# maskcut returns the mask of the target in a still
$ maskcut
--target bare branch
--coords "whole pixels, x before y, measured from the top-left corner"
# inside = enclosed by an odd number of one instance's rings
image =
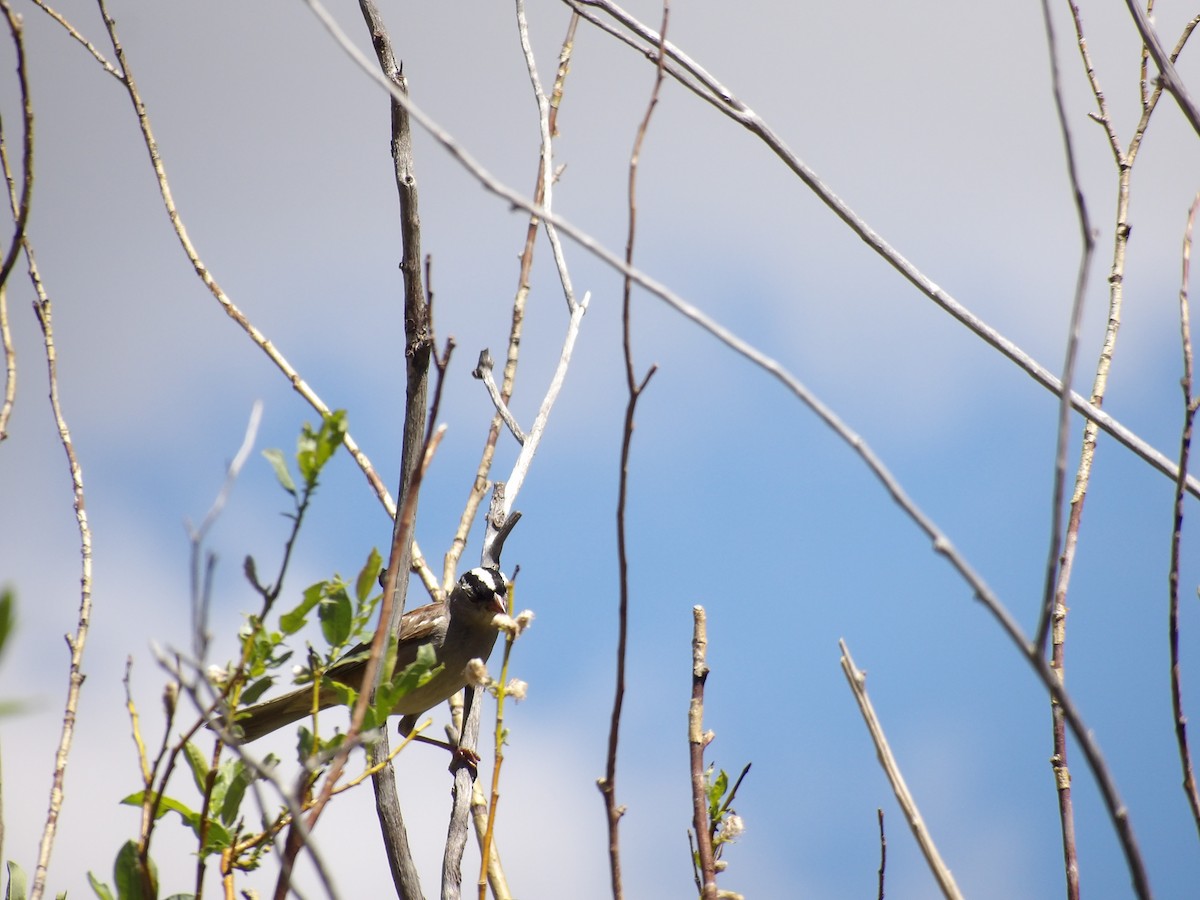
[[[20,248],[25,245],[31,275],[38,298],[34,306],[42,333],[48,373],[50,406],[67,461],[80,544],[80,599],[75,633],[66,637],[70,655],[67,693],[60,736],[56,752],[47,813],[40,840],[33,883],[30,893],[31,900],[40,900],[45,890],[48,868],[63,803],[63,789],[68,758],[72,747],[81,689],[83,683],[82,662],[92,615],[92,533],[86,508],[82,471],[60,402],[56,347],[53,331],[51,302],[42,285],[31,250],[24,240],[32,175],[32,111],[28,99],[19,17],[15,17],[7,3],[0,0],[17,45],[19,74],[26,115],[25,184],[19,204],[14,241],[0,278],[0,292]]]
[[[881,764],[892,786],[895,795],[926,860],[945,897],[961,900],[962,896],[951,872],[942,859],[920,814],[915,801],[902,775],[865,688],[866,675],[856,667],[844,640],[838,640],[841,654],[841,666],[869,731]],[[880,876],[882,895],[882,864]]]
[[[707,637],[706,624],[706,612],[702,606],[693,606],[692,673],[692,689],[688,715],[688,737],[693,809],[693,830],[695,835],[701,880],[701,900],[717,900],[716,865],[708,812],[709,805],[705,783],[704,751],[713,736],[703,731],[704,687],[709,671],[706,660]]]
[[[1069,387],[1073,382],[1078,352],[1080,326],[1090,267],[1095,245],[1095,239],[1078,173],[1071,134],[1063,101],[1061,77],[1057,60],[1055,36],[1048,0],[1042,0],[1043,17],[1050,60],[1052,89],[1067,165],[1069,180],[1078,220],[1082,245],[1071,312],[1065,356],[1060,383]],[[1060,395],[1052,498],[1052,524],[1044,584],[1042,613],[1034,634],[1037,652],[1044,655],[1048,638],[1055,596],[1055,588],[1062,537],[1063,504],[1070,411],[1067,395]]]
[[[884,889],[887,851],[887,844],[884,826],[884,813],[882,808],[878,808],[877,813],[880,841],[880,865],[878,871],[878,900],[884,900],[885,893]]]
[[[391,151],[401,219],[401,266],[404,290],[402,314],[405,337],[404,351],[406,384],[402,442],[397,495],[403,503],[412,495],[414,505],[407,527],[400,516],[395,516],[388,572],[395,575],[387,589],[391,590],[391,612],[386,621],[389,635],[399,632],[409,580],[417,549],[413,538],[417,513],[415,485],[426,441],[429,373],[433,344],[432,308],[421,275],[422,252],[418,194],[409,117],[403,106],[390,97]],[[377,814],[393,881],[400,897],[417,898],[421,896],[420,880],[410,849],[391,763],[387,734],[384,728],[380,738],[366,750],[372,764],[381,768],[373,777]],[[385,23],[372,0],[360,0],[360,9],[369,31],[381,74],[400,91],[407,94],[407,82],[398,63]],[[422,560],[427,581],[434,578]]]
[[[1044,658],[1052,626],[1056,626],[1052,666],[1061,677],[1065,634],[1063,617],[1054,617],[1055,609],[1065,609],[1065,580],[1069,575],[1077,538],[1081,498],[1079,481],[1073,498],[1070,537],[1071,551],[1061,556],[1063,540],[1063,504],[1070,409],[1064,393],[1060,398],[1052,496],[1051,532],[1045,571],[1041,612],[1034,632],[1035,654]],[[1072,138],[1064,105],[1054,28],[1048,0],[1042,0],[1043,19],[1050,62],[1052,90],[1081,237],[1081,249],[1061,383],[1068,387],[1073,384],[1083,306],[1095,241],[1077,169]],[[1053,753],[1052,760],[1060,819],[1067,899],[1079,899],[1079,876],[1072,796],[1067,765],[1066,735],[1060,707],[1051,699]],[[1105,103],[1089,60],[1088,75],[1096,91],[1097,100],[1107,120]],[[1120,153],[1109,121],[1108,128],[1114,152]],[[1086,44],[1079,32],[1079,45],[1087,59]],[[1089,422],[1086,430],[1094,435],[1095,427]],[[1065,576],[1060,579],[1060,560]],[[1099,398],[1094,394],[1092,400],[1098,404]]]
[[[1172,94],[1184,115],[1200,137],[1200,112],[1188,93],[1187,89],[1162,45],[1146,14],[1135,0],[1126,0],[1126,4],[1145,45],[1160,71],[1164,86]]]
[[[1169,619],[1170,675],[1172,708],[1183,779],[1183,787],[1196,827],[1200,832],[1200,798],[1187,735],[1187,721],[1182,698],[1179,643],[1179,590],[1184,499],[1183,485],[1177,481],[1174,501],[1169,578]],[[1180,325],[1184,372],[1181,384],[1184,396],[1184,419],[1180,442],[1180,469],[1186,471],[1196,416],[1200,401],[1194,394],[1194,375],[1189,302],[1190,260],[1194,225],[1200,205],[1200,192],[1192,202],[1186,226],[1182,255],[1182,272],[1179,298],[1180,308]]]
[[[485,386],[498,414],[519,444],[525,444],[526,436],[515,419],[500,393],[493,376],[493,369],[494,363],[489,351],[486,347],[480,354],[477,366],[472,373],[473,377],[483,381]]]
[[[22,180],[21,195],[14,217],[14,229],[11,241],[0,264],[0,289],[4,288],[22,247],[28,221],[34,176],[33,144],[34,138],[34,120],[32,103],[29,91],[22,18],[13,11],[8,0],[0,0],[0,8],[3,12],[14,43],[17,62],[17,74],[22,107],[23,136],[22,147]]]
[[[589,291],[572,308],[558,363],[537,415],[527,435],[507,482],[507,494],[505,500],[505,513],[510,512],[537,451],[551,411],[564,382],[582,320],[590,301]]]
[[[627,401],[622,433],[617,504],[617,540],[619,585],[617,653],[614,694],[607,745],[605,775],[598,783],[605,807],[611,884],[614,900],[623,898],[620,856],[619,825],[625,809],[616,799],[616,770],[621,721],[626,683],[626,664],[628,633],[629,584],[626,515],[628,496],[628,474],[636,407],[641,394],[656,368],[652,366],[640,384],[636,380],[632,347],[632,280],[627,274],[623,280],[622,307],[622,349],[627,385]],[[657,69],[645,112],[637,129],[630,156],[627,193],[628,218],[624,264],[632,266],[635,243],[637,218],[637,176],[641,150],[657,103],[664,77],[661,66]],[[708,867],[703,869],[706,878],[701,894],[708,900],[715,896],[715,870],[711,835],[701,836],[697,834],[702,861],[707,847]],[[699,778],[703,785],[702,758],[704,749],[700,747],[698,764],[693,747],[693,784]],[[665,36],[669,15],[669,2],[663,0],[662,32]],[[703,610],[698,608],[697,628],[703,630]],[[694,765],[700,766],[699,777]]]
[[[65,29],[69,35],[86,49],[107,73],[118,80],[122,80],[122,75],[103,55],[93,43],[84,36],[62,15],[41,0],[32,0],[33,3],[47,13],[51,18]]]
[[[227,467],[225,479],[204,519],[198,527],[192,527],[190,523],[186,523],[190,547],[190,572],[191,580],[193,652],[197,660],[204,661],[207,657],[209,638],[207,628],[210,593],[208,589],[210,582],[201,575],[202,544],[208,532],[223,510],[242,469],[254,445],[261,420],[263,405],[259,399],[253,404],[240,447]]]

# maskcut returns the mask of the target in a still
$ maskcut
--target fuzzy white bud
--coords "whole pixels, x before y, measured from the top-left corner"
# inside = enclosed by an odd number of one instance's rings
[[[728,841],[733,841],[740,837],[745,831],[745,825],[743,819],[737,815],[730,815],[724,818],[721,830],[721,835]]]
[[[498,631],[502,631],[510,638],[515,638],[519,632],[519,628],[517,622],[511,617],[505,614],[498,614],[492,619],[492,624]]]
[[[474,658],[467,663],[466,670],[466,674],[467,682],[473,686],[482,687],[488,685],[491,681],[486,665],[482,659]]]

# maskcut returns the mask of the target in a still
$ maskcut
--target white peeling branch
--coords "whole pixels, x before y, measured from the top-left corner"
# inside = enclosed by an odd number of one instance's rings
[[[519,492],[538,447],[552,408],[562,387],[582,320],[590,302],[590,292],[585,292],[584,297],[573,306],[559,361],[536,418],[523,444],[508,480],[503,510],[506,515],[512,510],[514,501]]]
[[[897,800],[928,864],[945,897],[960,900],[962,895],[951,872],[940,855],[893,755],[880,722],[865,689],[866,674],[856,667],[844,640],[838,640],[841,651],[841,666],[875,745],[880,763],[889,779]]]
[[[498,414],[518,442],[523,445],[526,440],[526,435],[520,428],[513,415],[505,402],[493,377],[493,369],[494,363],[489,350],[485,348],[480,354],[476,369],[472,373],[473,377],[483,381]]]

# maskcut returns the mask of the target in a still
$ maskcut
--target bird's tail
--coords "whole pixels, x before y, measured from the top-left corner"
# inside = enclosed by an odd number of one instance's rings
[[[241,733],[243,742],[250,742],[311,714],[313,710],[313,686],[307,686],[250,707],[238,714],[233,723]],[[337,695],[329,688],[321,688],[316,708],[324,709],[337,704]]]

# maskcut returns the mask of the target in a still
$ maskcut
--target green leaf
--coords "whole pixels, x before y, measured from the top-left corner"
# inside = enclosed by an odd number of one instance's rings
[[[294,496],[296,495],[295,483],[288,469],[286,458],[283,452],[278,449],[266,449],[261,452],[272,467],[278,481],[285,491]]]
[[[240,696],[240,702],[245,705],[249,705],[255,703],[265,692],[271,688],[275,680],[273,676],[265,676],[249,684],[242,692]]]
[[[147,859],[148,871],[144,873],[138,855],[138,848],[135,841],[129,840],[121,848],[114,864],[114,879],[119,900],[157,900],[157,872],[153,860]]]
[[[425,644],[418,647],[416,659],[399,673],[395,673],[389,683],[381,684],[376,694],[374,707],[380,722],[385,721],[398,700],[430,681],[444,668],[437,664],[436,654],[431,645]]]
[[[206,826],[206,839],[201,852],[205,855],[224,850],[232,845],[232,834],[217,819],[209,819]],[[197,827],[193,829],[199,838],[201,830]]]
[[[94,874],[89,871],[87,874],[88,880],[94,892],[100,900],[115,900],[114,896],[110,888],[96,878]]]
[[[222,785],[223,793],[218,811],[221,821],[228,825],[232,825],[236,820],[240,811],[240,806],[246,790],[252,780],[241,759],[233,759],[222,764],[218,778],[218,782]]]
[[[333,647],[339,647],[345,644],[350,634],[352,623],[352,607],[350,599],[343,587],[339,586],[331,595],[321,600],[318,606],[318,614],[325,640]]]
[[[15,594],[12,589],[7,587],[0,591],[0,653],[2,653],[6,642],[15,625]]]
[[[342,444],[348,427],[346,410],[336,410],[323,419],[322,425],[318,437],[318,457],[319,467],[323,467]]]
[[[5,900],[26,900],[28,887],[26,875],[20,866],[14,861],[9,861],[7,865],[8,873],[8,881],[5,893]]]
[[[716,780],[710,784],[708,789],[709,809],[709,815],[710,821],[716,821],[720,815],[721,802],[728,787],[728,774],[723,770],[721,770]]]
[[[307,423],[303,426],[298,441],[296,457],[298,468],[308,490],[315,488],[320,472],[341,444],[347,427],[345,410],[337,410],[325,417],[319,429],[315,430]]]
[[[191,741],[187,741],[184,747],[185,755],[198,791],[203,796],[208,790],[209,765],[207,759],[200,749]]]
[[[360,571],[356,579],[355,590],[356,597],[360,605],[365,604],[378,582],[379,574],[382,567],[382,559],[377,549],[373,547],[364,566]]]
[[[313,584],[304,590],[302,602],[293,609],[281,615],[280,620],[280,626],[284,633],[289,635],[294,634],[302,628],[307,622],[306,616],[321,600],[326,594],[329,582],[321,581]]]
[[[167,796],[162,796],[158,804],[156,819],[162,818],[169,812],[177,812],[188,827],[195,828],[200,818],[199,814],[181,802]],[[143,804],[146,797],[146,791],[140,791],[123,798],[120,802],[124,805],[128,805],[140,808]]]

